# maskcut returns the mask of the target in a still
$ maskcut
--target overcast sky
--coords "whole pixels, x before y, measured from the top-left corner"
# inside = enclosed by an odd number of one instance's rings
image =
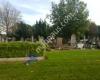
[[[58,3],[59,3],[59,0],[0,0],[0,4],[1,3],[5,1],[8,1],[16,8],[20,11],[21,11],[22,19],[27,23],[31,25],[32,25],[37,21],[35,20],[39,20],[41,17],[41,19],[45,19],[46,15],[50,13],[51,5],[51,1]],[[87,2],[87,7],[89,11],[89,19],[90,19],[96,23],[98,25],[100,25],[100,0],[81,0],[84,1],[86,4]]]

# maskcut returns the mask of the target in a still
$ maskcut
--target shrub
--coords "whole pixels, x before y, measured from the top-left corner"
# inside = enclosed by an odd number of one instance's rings
[[[44,53],[49,46],[48,45],[42,38],[39,38],[39,41],[36,42],[37,46],[38,45],[35,49],[36,53],[40,53],[38,54],[43,53],[41,54],[46,55]]]
[[[5,57],[9,58],[7,57],[23,57],[28,56],[31,52],[31,54],[39,56],[43,56],[43,52],[42,51],[38,52],[36,52],[36,50],[41,44],[39,41],[35,43],[29,42],[11,42],[3,43],[5,42],[1,43],[0,44],[0,56],[1,58]]]

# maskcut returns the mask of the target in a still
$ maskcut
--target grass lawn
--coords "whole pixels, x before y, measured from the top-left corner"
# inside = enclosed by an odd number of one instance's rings
[[[98,50],[74,50],[70,51],[57,51],[47,52],[48,59],[43,61],[38,62],[34,62],[32,63],[28,66],[27,66],[24,64],[20,62],[19,64],[19,62],[13,63],[0,63],[0,80],[100,80],[100,51]]]

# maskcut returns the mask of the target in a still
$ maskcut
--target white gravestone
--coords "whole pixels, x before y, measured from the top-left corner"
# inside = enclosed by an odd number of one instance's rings
[[[75,48],[76,46],[76,36],[77,35],[73,34],[71,36],[71,46]]]

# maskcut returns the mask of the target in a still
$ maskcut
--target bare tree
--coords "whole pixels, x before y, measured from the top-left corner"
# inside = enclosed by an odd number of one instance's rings
[[[16,9],[8,2],[7,2],[3,4],[0,9],[0,32],[6,32],[7,38],[8,41],[8,36],[9,32],[13,31],[12,30],[12,26],[13,26],[17,23],[19,22],[20,18],[20,12]]]

